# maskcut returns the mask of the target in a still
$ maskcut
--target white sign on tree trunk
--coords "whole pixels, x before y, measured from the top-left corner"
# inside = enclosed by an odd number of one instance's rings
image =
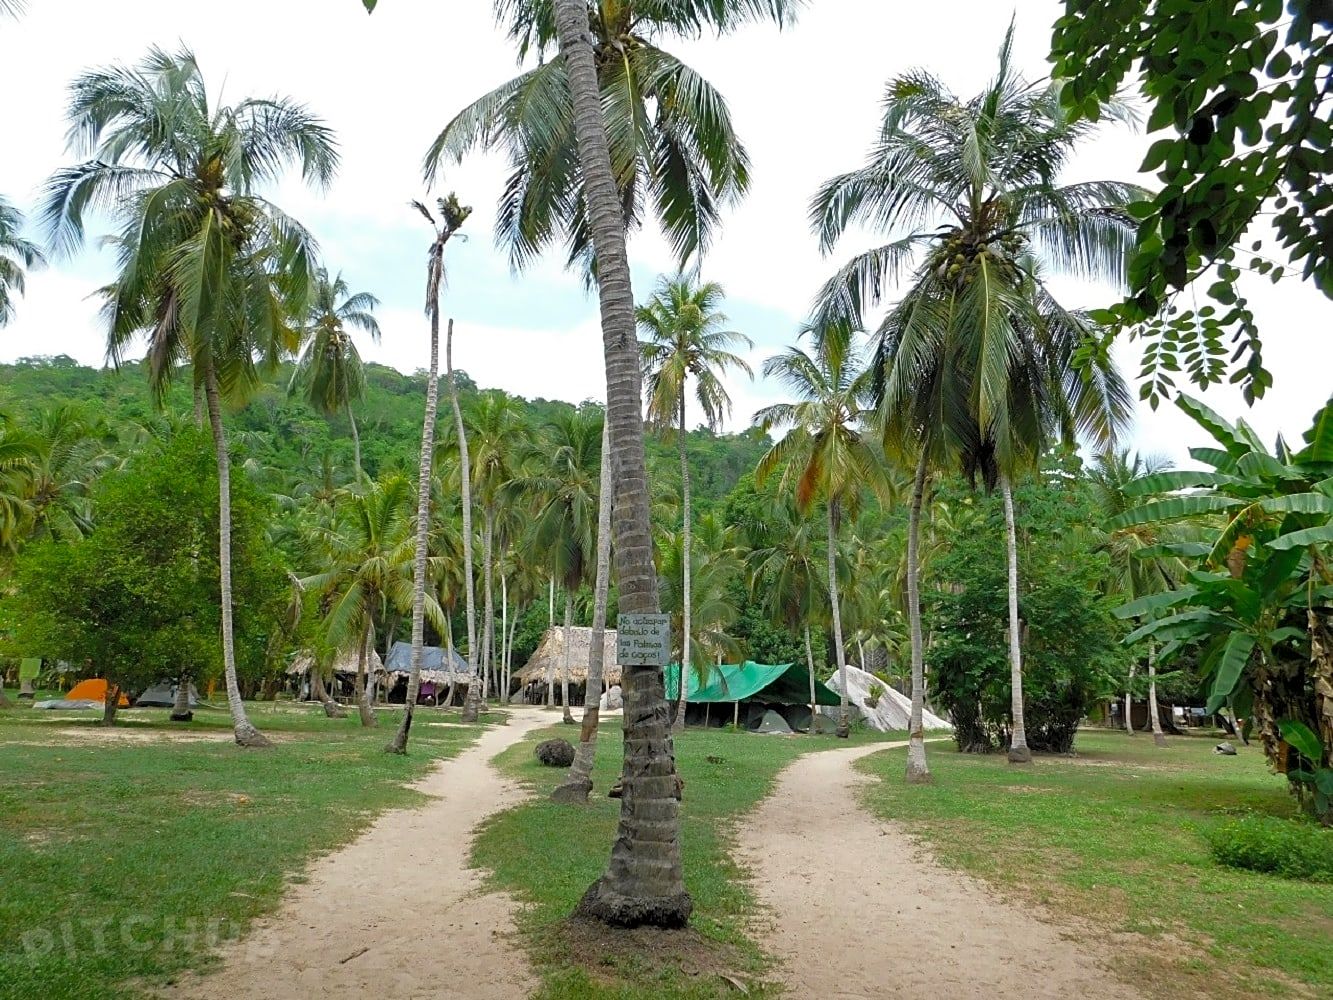
[[[617,623],[617,663],[622,666],[665,666],[670,662],[671,650],[670,616],[666,614],[620,614]]]

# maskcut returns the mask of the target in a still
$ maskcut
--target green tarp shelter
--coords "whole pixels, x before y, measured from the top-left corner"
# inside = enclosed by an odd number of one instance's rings
[[[695,671],[687,671],[686,698],[687,703],[722,703],[757,701],[772,704],[809,705],[810,683],[807,667],[799,664],[768,665],[747,661],[741,664],[712,665],[705,683],[701,684]],[[674,664],[666,667],[664,673],[667,701],[672,702],[678,697],[680,666]],[[815,688],[817,705],[840,705],[839,695],[816,679]]]

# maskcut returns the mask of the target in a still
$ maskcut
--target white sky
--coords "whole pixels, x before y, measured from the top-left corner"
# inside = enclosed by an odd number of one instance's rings
[[[466,103],[514,74],[514,57],[485,0],[385,0],[371,18],[356,0],[235,0],[223,6],[174,0],[32,0],[22,21],[0,21],[0,83],[7,148],[0,150],[0,192],[31,210],[44,177],[70,159],[63,149],[65,86],[84,67],[138,60],[152,44],[193,47],[211,84],[228,98],[279,93],[306,102],[336,129],[344,152],[341,173],[329,192],[317,193],[286,182],[274,198],[316,232],[331,268],[382,299],[383,344],[361,346],[365,357],[409,372],[426,364],[427,345],[421,308],[424,253],[429,233],[405,202],[422,196],[420,157],[441,126]],[[792,31],[754,26],[731,38],[668,44],[726,94],[754,167],[751,194],[725,221],[721,238],[705,262],[704,276],[725,284],[732,324],[755,339],[754,367],[791,339],[817,288],[842,258],[869,243],[853,236],[828,259],[821,258],[805,219],[808,200],[822,179],[860,164],[876,127],[883,84],[891,76],[916,66],[929,68],[963,96],[985,84],[1011,13],[1018,17],[1017,62],[1032,78],[1045,75],[1050,25],[1061,6],[1054,0],[959,0],[939,5],[860,0],[813,0]],[[500,157],[477,158],[449,172],[444,184],[477,209],[466,227],[471,239],[452,248],[445,310],[458,319],[455,361],[483,386],[571,401],[603,397],[604,381],[595,302],[554,255],[535,270],[516,279],[490,239],[494,208],[505,170]],[[1330,302],[1291,279],[1274,288],[1263,281],[1251,293],[1277,385],[1251,412],[1230,389],[1213,390],[1204,399],[1229,418],[1245,415],[1267,440],[1280,431],[1295,439],[1333,388],[1326,365]],[[16,322],[0,333],[0,360],[64,352],[90,365],[102,362],[103,337],[89,293],[110,275],[108,258],[94,248],[32,276]],[[1148,140],[1117,129],[1088,143],[1068,179],[1133,178]],[[1178,459],[1206,437],[1169,406],[1155,415],[1142,409],[1131,445]],[[669,253],[654,233],[631,242],[637,297],[646,298],[655,274],[673,268]],[[744,427],[755,409],[779,397],[774,386],[733,378],[734,428]],[[1111,291],[1068,283],[1058,286],[1070,305],[1095,306],[1111,301]],[[1131,378],[1138,374],[1132,347],[1119,351]]]

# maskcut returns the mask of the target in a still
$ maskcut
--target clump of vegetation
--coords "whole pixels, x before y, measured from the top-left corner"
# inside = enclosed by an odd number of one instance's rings
[[[872,709],[876,708],[885,690],[884,686],[877,682],[871,684],[864,700],[867,708]]]
[[[1213,857],[1221,865],[1295,879],[1333,883],[1333,830],[1323,829],[1313,823],[1248,814],[1208,828],[1204,833]]]

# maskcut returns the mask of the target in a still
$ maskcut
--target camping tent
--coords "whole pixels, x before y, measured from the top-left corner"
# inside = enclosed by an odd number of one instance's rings
[[[86,709],[102,709],[105,705],[109,682],[101,678],[92,678],[78,683],[65,694],[63,698],[34,702],[33,708],[69,710]],[[128,707],[129,702],[123,691],[118,698],[118,707]]]
[[[472,674],[467,661],[457,651],[433,646],[424,646],[420,675],[421,685],[418,702],[435,703],[451,683],[457,690],[461,690],[468,684]],[[397,641],[391,647],[385,665],[391,690],[388,696],[390,701],[406,701],[406,686],[411,670],[411,642]],[[401,683],[402,691],[397,690]]]
[[[776,710],[792,729],[807,729],[810,723],[810,673],[803,664],[786,664],[768,665],[747,661],[741,664],[721,664],[710,667],[707,677],[701,679],[695,671],[688,671],[686,677],[687,722],[720,725],[732,721],[756,731],[770,710]],[[666,695],[669,703],[676,699],[679,688],[679,665],[669,665],[664,672]],[[816,705],[835,705],[839,703],[838,695],[816,679],[814,687]],[[712,708],[714,702],[728,706],[719,711]]]
[[[545,703],[547,682],[555,688],[555,701],[559,701],[564,663],[564,626],[554,626],[549,628],[537,648],[517,676],[519,690],[523,691],[523,700],[531,705]],[[592,645],[592,631],[591,627],[571,626],[570,667],[571,705],[583,705]],[[604,635],[603,682],[604,688],[621,682],[621,667],[615,662],[617,653],[617,632],[613,629],[606,629]]]
[[[172,708],[175,704],[175,696],[178,685],[168,681],[160,681],[141,693],[135,701],[134,707],[138,708],[149,707],[161,707]],[[199,698],[196,687],[191,682],[188,695],[190,708],[198,708]]]
[[[879,731],[909,730],[911,702],[910,698],[885,684],[872,674],[849,665],[846,669],[848,681],[848,701],[860,709],[869,727]],[[952,729],[949,722],[923,708],[923,729]],[[827,684],[836,692],[840,691],[839,678],[836,672]],[[873,708],[867,702],[872,690],[878,690],[879,696]],[[835,704],[839,697],[835,693]]]

